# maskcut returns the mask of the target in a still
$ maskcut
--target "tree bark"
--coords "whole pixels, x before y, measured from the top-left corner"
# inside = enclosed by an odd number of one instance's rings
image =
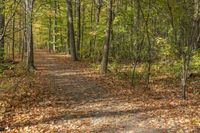
[[[69,20],[67,20],[67,39],[66,48],[66,52],[71,55],[70,46],[70,32],[69,28],[70,30],[69,25]]]
[[[85,35],[84,37],[85,25],[86,25],[85,20],[85,4],[83,4],[82,13],[82,18],[81,31],[81,47],[80,48],[82,52],[82,48],[84,44],[84,39]],[[82,57],[82,53],[80,53],[81,58]]]
[[[96,23],[98,24],[100,20],[100,14],[102,6],[103,0],[95,0],[96,8],[97,8],[96,13]]]
[[[75,44],[74,28],[73,21],[73,15],[72,8],[72,4],[71,0],[66,0],[67,9],[68,21],[69,35],[70,46],[70,50],[71,56],[73,61],[77,61],[76,49]]]
[[[113,1],[111,0],[109,0],[108,11],[108,19],[106,33],[105,38],[105,42],[103,52],[103,57],[102,59],[100,73],[102,74],[106,74],[107,72],[108,59],[109,55],[109,53],[110,39],[112,24],[112,16],[113,12],[112,14]]]
[[[54,0],[54,22],[53,35],[53,52],[56,52],[56,48],[57,38],[57,2],[58,1]]]
[[[80,50],[81,36],[81,4],[80,0],[75,1],[77,2],[77,29],[78,27],[77,34],[77,53],[80,58]]]
[[[1,0],[0,3],[0,36],[4,35],[3,34],[5,22],[4,9],[4,0]],[[4,38],[3,36],[0,40],[0,63],[2,63],[4,59]]]
[[[34,62],[33,47],[33,40],[32,25],[32,18],[33,4],[33,0],[25,0],[26,8],[26,40],[27,52],[26,67],[27,71],[32,71],[34,68]]]
[[[197,33],[196,48],[199,49],[200,49],[200,28],[197,27],[200,27],[200,1],[198,0],[194,0],[194,18],[196,22],[196,28],[197,26],[196,30],[197,28]]]
[[[12,59],[14,63],[15,60],[15,17],[13,17],[12,28]]]
[[[52,37],[52,17],[50,14],[49,19],[48,32],[48,51],[51,52],[52,50],[52,43],[51,45]],[[50,5],[49,9],[51,10],[52,6],[51,8],[51,0],[50,1]]]
[[[48,34],[48,51],[51,52],[52,48],[51,44],[52,36],[52,21],[51,17],[49,17],[49,21]]]

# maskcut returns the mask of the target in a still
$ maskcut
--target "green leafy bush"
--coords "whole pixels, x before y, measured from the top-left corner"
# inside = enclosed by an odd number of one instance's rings
[[[0,74],[3,73],[4,70],[9,69],[10,65],[9,63],[2,63],[4,64],[0,64]]]

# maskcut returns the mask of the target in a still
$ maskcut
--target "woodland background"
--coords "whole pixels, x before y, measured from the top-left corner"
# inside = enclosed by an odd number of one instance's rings
[[[115,78],[114,83],[118,83],[125,84],[121,90],[125,90],[130,86],[135,89],[141,90],[147,93],[153,93],[157,79],[163,79],[164,84],[173,84],[176,95],[179,99],[187,99],[199,101],[200,87],[199,78],[200,80],[200,4],[199,0],[15,0],[11,1],[7,0],[0,0],[0,62],[1,84],[0,89],[3,90],[10,84],[5,85],[5,81],[10,77],[14,78],[16,73],[15,68],[22,70],[26,76],[38,69],[35,61],[40,57],[34,58],[36,53],[40,48],[52,54],[63,54],[70,55],[71,60],[78,66],[74,66],[82,69],[82,65],[93,69],[91,71],[100,71],[101,78],[108,79],[111,83],[113,78]],[[168,88],[164,91],[172,90],[174,88]],[[81,64],[76,64],[76,60]]]

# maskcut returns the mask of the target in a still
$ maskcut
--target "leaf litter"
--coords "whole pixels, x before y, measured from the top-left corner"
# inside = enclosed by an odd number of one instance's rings
[[[197,86],[198,82],[189,82],[188,100],[182,100],[180,97],[180,93],[178,82],[173,79],[169,80],[161,77],[157,77],[151,85],[151,91],[144,91],[143,86],[132,87],[127,79],[118,79],[111,72],[106,76],[99,75],[98,71],[91,68],[86,61],[71,62],[69,56],[58,54],[50,54],[40,51],[36,51],[36,64],[37,70],[31,75],[20,69],[22,67],[16,65],[15,69],[19,69],[21,71],[11,76],[4,74],[1,78],[0,83],[1,87],[0,110],[0,129],[4,132],[28,132],[33,133],[50,132],[87,132],[129,132],[127,131],[138,132],[148,131],[157,132],[200,132],[200,99],[199,94],[193,93],[193,86]]]

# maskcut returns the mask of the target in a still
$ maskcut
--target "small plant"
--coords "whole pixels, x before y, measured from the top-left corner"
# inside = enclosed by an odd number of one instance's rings
[[[12,69],[12,67],[11,63],[2,63],[4,64],[0,64],[0,74],[3,73],[4,70],[8,69]]]

